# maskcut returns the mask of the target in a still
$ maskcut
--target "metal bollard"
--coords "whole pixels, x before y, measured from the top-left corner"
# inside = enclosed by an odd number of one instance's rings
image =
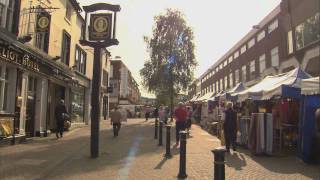
[[[164,122],[160,121],[159,128],[159,141],[158,146],[162,146],[163,145],[162,140],[162,135],[163,123]]]
[[[154,139],[157,139],[158,137],[158,119],[155,119],[155,126]]]
[[[180,131],[180,160],[179,171],[178,178],[185,178],[187,177],[186,170],[186,143],[187,135],[186,131]]]
[[[214,180],[225,180],[225,154],[226,150],[223,148],[219,148],[212,150],[212,151],[214,155]]]
[[[172,156],[170,150],[171,141],[170,143],[171,140],[171,125],[166,125],[166,150],[165,157],[167,158],[171,158]]]

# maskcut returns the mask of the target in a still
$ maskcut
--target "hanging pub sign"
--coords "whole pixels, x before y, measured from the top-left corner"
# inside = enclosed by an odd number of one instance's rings
[[[50,27],[50,22],[51,18],[49,14],[47,13],[41,13],[37,15],[37,19],[36,30],[38,32],[48,32]]]
[[[101,13],[99,14],[92,14],[90,20],[89,36],[89,40],[94,41],[103,41],[109,39],[111,39],[111,35],[112,19],[112,14],[108,13]]]

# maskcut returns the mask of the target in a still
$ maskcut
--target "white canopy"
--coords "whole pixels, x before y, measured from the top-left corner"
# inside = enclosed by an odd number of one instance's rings
[[[303,79],[301,83],[301,94],[306,95],[311,95],[320,94],[320,81],[319,77],[312,77],[314,78]]]
[[[210,92],[197,99],[199,101],[206,101],[214,95],[214,93],[212,92]]]
[[[311,76],[308,75],[303,71],[299,68],[297,68],[289,72],[273,76],[269,76],[265,77],[262,81],[251,87],[241,92],[235,94],[238,96],[238,101],[243,101],[250,98],[254,100],[266,100],[271,98],[276,95],[282,95],[283,86],[287,86],[299,88],[301,87],[301,79],[307,78]]]

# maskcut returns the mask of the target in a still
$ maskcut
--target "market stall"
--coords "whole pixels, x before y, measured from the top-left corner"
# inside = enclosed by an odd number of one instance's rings
[[[305,162],[316,162],[320,163],[320,159],[319,155],[320,149],[320,136],[319,127],[316,126],[315,116],[315,112],[320,106],[320,82],[319,77],[314,77],[316,78],[311,78],[302,80],[301,91],[302,96],[301,97],[300,115],[299,130],[299,141],[298,145],[299,155]]]

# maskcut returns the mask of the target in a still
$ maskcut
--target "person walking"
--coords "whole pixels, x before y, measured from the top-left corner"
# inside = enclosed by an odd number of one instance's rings
[[[188,135],[189,135],[189,130],[190,132],[192,121],[191,123],[192,113],[191,107],[188,106],[187,109],[187,114],[186,127]]]
[[[112,111],[110,115],[111,121],[111,125],[113,125],[113,129],[114,137],[117,137],[119,133],[121,126],[121,121],[122,117],[121,112],[120,112],[118,107],[116,107],[113,112]]]
[[[60,134],[60,138],[64,137],[63,136],[64,128],[64,122],[67,115],[67,111],[65,106],[64,101],[62,98],[59,103],[55,108],[56,127],[56,135],[57,139],[59,138],[59,134]]]
[[[176,145],[179,145],[179,139],[180,141],[179,133],[180,131],[185,130],[185,126],[187,117],[187,112],[184,107],[183,105],[184,104],[180,102],[177,109],[174,111],[174,115],[176,119]]]
[[[224,132],[226,148],[227,152],[230,152],[230,146],[232,145],[234,151],[236,151],[236,126],[237,128],[236,117],[237,117],[236,113],[233,109],[232,104],[233,103],[229,102],[227,104],[227,110],[225,111],[225,115],[224,128]]]
[[[156,120],[157,118],[158,120],[159,115],[159,111],[158,107],[156,107],[153,112],[153,114]]]

